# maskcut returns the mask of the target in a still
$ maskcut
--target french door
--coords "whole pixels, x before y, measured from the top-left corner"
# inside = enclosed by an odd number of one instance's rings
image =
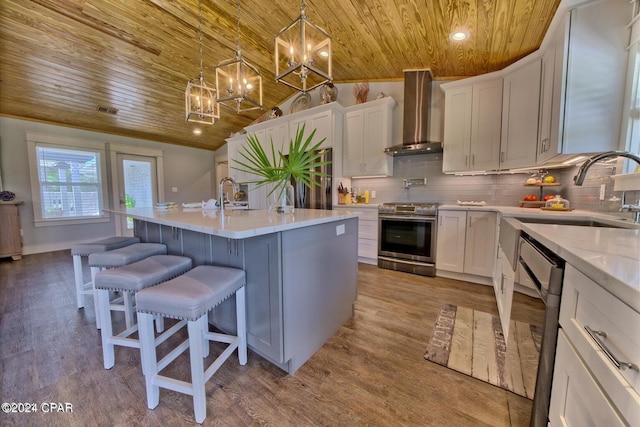
[[[131,207],[153,207],[158,199],[157,172],[156,158],[145,156],[117,153],[118,177],[118,197],[120,208]],[[117,214],[116,219],[119,223],[121,236],[133,236],[133,221],[131,217],[125,217]]]

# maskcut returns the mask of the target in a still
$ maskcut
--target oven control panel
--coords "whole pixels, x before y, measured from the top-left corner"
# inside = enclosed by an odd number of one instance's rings
[[[435,216],[437,213],[437,204],[400,204],[391,203],[387,204],[379,205],[378,210],[379,214],[411,215],[418,216]]]

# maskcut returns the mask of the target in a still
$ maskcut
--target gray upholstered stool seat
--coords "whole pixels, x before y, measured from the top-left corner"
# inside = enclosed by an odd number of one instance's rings
[[[114,236],[102,239],[74,245],[70,248],[73,259],[75,286],[76,290],[77,306],[79,309],[85,307],[84,295],[91,295],[94,299],[94,304],[96,312],[96,325],[100,329],[100,322],[99,320],[93,284],[93,276],[90,282],[84,282],[82,266],[82,257],[87,257],[95,253],[110,251],[131,245],[140,242],[139,238],[135,237]]]
[[[88,260],[93,280],[95,280],[95,275],[102,270],[125,266],[151,256],[156,255],[163,255],[167,254],[167,250],[166,245],[159,243],[136,243],[125,247],[103,252],[93,253],[89,255]],[[112,301],[111,306],[111,310],[118,311],[124,311],[126,320],[127,328],[132,326],[134,322],[134,311],[132,297],[132,293],[122,293],[122,298]]]
[[[101,329],[104,364],[105,369],[110,369],[114,364],[114,345],[118,345],[136,348],[140,348],[140,341],[129,337],[138,330],[138,324],[127,325],[127,329],[117,335],[113,335],[113,329],[109,296],[109,291],[120,291],[132,295],[145,288],[156,285],[180,275],[191,269],[193,261],[187,257],[171,255],[154,255],[122,267],[105,270],[98,272],[95,277],[96,292],[98,296],[98,305],[103,324]],[[161,342],[177,330],[173,328],[166,332],[166,337]]]
[[[244,366],[247,361],[245,298],[245,271],[235,268],[212,266],[198,266],[183,275],[158,285],[141,290],[137,295],[137,306],[141,355],[146,384],[148,408],[153,409],[159,404],[159,387],[161,387],[192,395],[196,422],[202,423],[206,417],[205,384],[237,348],[239,363]],[[160,316],[181,319],[176,326],[187,325],[189,338],[158,362],[156,353],[157,341],[154,337],[153,322],[154,316]],[[207,312],[235,293],[236,303],[236,319],[237,331],[236,335],[209,332]],[[187,349],[189,349],[191,370],[191,383],[160,375],[160,371]],[[209,355],[209,340],[229,344],[222,352],[205,370],[203,359]]]
[[[88,256],[94,253],[115,250],[135,243],[139,243],[140,239],[136,237],[113,236],[107,238],[95,241],[78,244],[72,246],[71,251],[72,255]]]
[[[88,260],[89,266],[94,267],[106,268],[121,267],[135,262],[153,255],[162,255],[167,254],[167,250],[166,245],[159,243],[137,243],[128,246],[104,252],[90,254]]]

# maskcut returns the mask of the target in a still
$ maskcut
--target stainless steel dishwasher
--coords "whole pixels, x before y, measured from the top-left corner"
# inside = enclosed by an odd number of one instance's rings
[[[545,305],[545,314],[535,390],[530,425],[534,427],[540,427],[547,426],[548,422],[550,398],[559,324],[560,300],[564,273],[565,261],[522,230],[520,236],[518,261],[520,265],[535,285]]]

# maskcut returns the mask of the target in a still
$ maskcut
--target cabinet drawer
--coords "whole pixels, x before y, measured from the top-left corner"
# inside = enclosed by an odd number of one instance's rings
[[[622,361],[640,365],[640,335],[637,330],[640,323],[640,314],[632,309],[572,266],[568,265],[565,272],[564,285],[560,316],[560,323],[577,352],[584,361],[610,399],[616,406],[626,420],[640,420],[640,374],[637,370],[626,368],[617,368],[586,330],[587,325],[591,330],[606,332],[606,337],[599,338],[615,357]]]
[[[358,239],[358,257],[370,258],[375,259],[378,255],[378,244],[377,240],[365,239]]]
[[[378,237],[378,221],[376,220],[373,221],[360,218],[359,221],[359,238],[363,238],[375,240],[377,241]]]
[[[365,209],[363,209],[359,210],[359,220],[362,221],[368,220],[377,222],[378,218],[378,213],[377,209],[369,208]],[[357,209],[357,206],[356,208],[353,209]]]
[[[617,413],[601,390],[589,371],[569,343],[562,329],[558,336],[557,348],[549,415],[550,425],[554,427],[559,426],[575,427],[588,426],[622,426],[626,425]]]

